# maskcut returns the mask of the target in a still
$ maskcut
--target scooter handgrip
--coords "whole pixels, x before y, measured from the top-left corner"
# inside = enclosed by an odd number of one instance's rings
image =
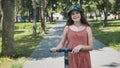
[[[55,51],[57,52],[70,52],[74,49],[72,48],[61,48],[57,50]]]

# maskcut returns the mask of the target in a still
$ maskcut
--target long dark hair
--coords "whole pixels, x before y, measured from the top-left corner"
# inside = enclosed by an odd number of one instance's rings
[[[90,26],[90,25],[86,19],[84,13],[80,12],[81,18],[80,20],[83,25]],[[73,25],[74,23],[75,22],[71,19],[71,15],[72,14],[68,15],[68,19],[66,23],[67,26]]]

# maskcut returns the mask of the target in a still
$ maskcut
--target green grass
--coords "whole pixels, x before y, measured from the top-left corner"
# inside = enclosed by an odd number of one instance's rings
[[[32,50],[36,50],[35,49],[39,43],[46,35],[41,33],[40,34],[41,30],[40,24],[37,23],[37,37],[34,37],[33,34],[33,27],[32,25],[34,24],[30,23],[16,23],[15,26],[15,33],[14,37],[15,43],[15,53],[13,54],[13,58],[5,57],[1,57],[0,60],[0,68],[22,68],[23,63],[28,59],[29,59],[30,54],[34,51]],[[0,33],[0,51],[1,49],[1,31]],[[47,30],[51,29],[50,28],[50,26],[48,23],[47,25]]]
[[[29,59],[25,57],[20,57],[16,59],[11,59],[7,57],[4,57],[0,58],[0,68],[23,68],[21,67],[22,65],[25,61],[25,60]]]
[[[120,51],[120,20],[115,20],[113,21],[108,21],[108,25],[109,26],[105,27],[102,26],[102,22],[101,21],[97,21],[89,22],[92,24],[93,36],[107,46],[114,48],[119,51]]]

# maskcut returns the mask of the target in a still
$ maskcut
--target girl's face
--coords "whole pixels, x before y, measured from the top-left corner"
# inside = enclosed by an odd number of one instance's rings
[[[75,10],[76,11],[72,11],[71,13],[71,17],[74,22],[79,22],[81,18],[80,12]]]

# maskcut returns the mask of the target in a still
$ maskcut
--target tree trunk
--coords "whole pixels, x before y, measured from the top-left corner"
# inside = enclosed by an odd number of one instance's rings
[[[46,11],[46,4],[47,6],[46,0],[43,0],[43,5],[41,9],[41,26],[43,31],[41,32],[46,33],[46,28],[45,30],[46,24],[46,17],[45,19]]]
[[[29,8],[28,13],[28,21],[31,22],[32,18],[32,9]]]
[[[104,6],[105,4],[104,9],[104,15],[105,17],[104,18],[103,27],[106,27],[107,25],[107,21],[108,9],[108,0],[104,0]]]
[[[53,3],[52,5],[53,1],[52,3],[53,0],[50,0],[50,22],[53,22],[53,5],[52,7]]]
[[[116,18],[117,13],[119,10],[119,0],[115,0],[114,8],[115,20]]]
[[[2,55],[5,56],[12,56],[12,55],[14,51],[14,13],[15,9],[14,11],[15,4],[15,1],[13,0],[3,0],[1,1],[2,5],[3,16],[2,19]]]
[[[83,1],[84,0],[80,0],[80,5],[82,8]]]
[[[35,37],[37,36],[37,32],[36,31],[37,27],[36,22],[36,2],[37,1],[33,0],[33,18],[34,16],[33,21],[33,33]]]

